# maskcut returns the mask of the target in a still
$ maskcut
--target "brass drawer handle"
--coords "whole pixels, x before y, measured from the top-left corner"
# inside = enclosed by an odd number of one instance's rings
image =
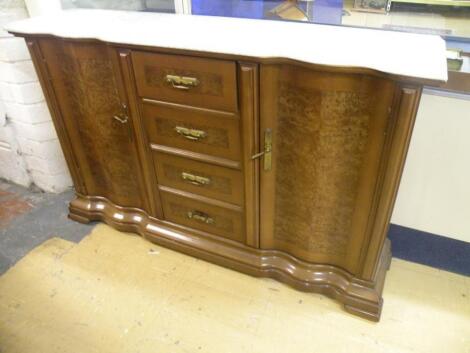
[[[173,88],[184,90],[188,90],[191,88],[198,86],[199,82],[198,78],[189,77],[174,75],[166,75],[166,82],[172,85]]]
[[[181,174],[181,178],[186,181],[194,185],[201,186],[207,185],[210,183],[210,179],[205,177],[200,176],[191,174],[186,172],[182,172]]]
[[[207,224],[213,224],[215,220],[208,215],[203,212],[194,210],[196,211],[190,211],[187,213],[187,217],[190,219],[194,220]]]
[[[176,126],[175,129],[176,132],[181,135],[187,139],[196,141],[201,139],[207,136],[207,133],[201,130],[191,129],[179,126]]]

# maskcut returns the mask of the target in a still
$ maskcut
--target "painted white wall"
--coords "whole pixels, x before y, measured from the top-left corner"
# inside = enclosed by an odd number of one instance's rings
[[[60,192],[70,187],[72,183],[44,97],[28,51],[25,42],[22,38],[15,38],[4,31],[0,30],[0,177],[24,186],[29,186],[33,183],[41,189],[51,192]],[[8,22],[28,17],[28,13],[23,0],[13,0],[0,3],[0,28]],[[44,6],[51,8],[52,1],[40,1]]]
[[[31,17],[47,14],[49,14],[56,11],[60,11],[62,9],[60,0],[25,0],[26,6]]]
[[[16,20],[28,17],[28,15],[23,0],[19,0],[6,3],[0,3],[0,102],[0,177],[21,185],[27,186],[31,184],[31,179],[15,133],[14,132],[11,120],[7,114],[7,104],[13,98],[13,94],[18,94],[18,90],[21,90],[20,86],[15,85],[15,80],[12,68],[18,69],[20,67],[11,64],[14,59],[23,55],[15,50],[16,43],[9,34],[2,29],[4,24]],[[17,75],[21,76],[21,72]]]
[[[452,238],[470,242],[470,96],[457,96],[452,97],[432,94],[425,91],[422,97],[399,191],[392,218],[392,223]]]

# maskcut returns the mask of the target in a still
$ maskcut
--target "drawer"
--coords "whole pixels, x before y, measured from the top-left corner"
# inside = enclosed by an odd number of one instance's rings
[[[242,212],[237,211],[220,207],[203,202],[184,196],[178,195],[161,190],[161,195],[164,217],[167,221],[209,233],[240,242],[245,242],[245,238],[243,234],[243,216]]]
[[[232,160],[239,160],[241,148],[240,143],[240,134],[239,119],[235,117],[226,115],[220,115],[216,113],[201,112],[200,110],[175,108],[164,105],[157,105],[149,103],[143,103],[143,111],[144,125],[151,143],[182,149],[190,151],[224,158]]]
[[[233,112],[237,111],[236,66],[235,62],[221,60],[207,59],[185,56],[159,54],[135,51],[132,55],[133,65],[138,92],[140,96],[164,101]]]
[[[154,153],[154,162],[159,184],[181,190],[235,204],[241,205],[244,199],[243,192],[243,176],[242,172],[235,170],[195,161],[162,153]]]

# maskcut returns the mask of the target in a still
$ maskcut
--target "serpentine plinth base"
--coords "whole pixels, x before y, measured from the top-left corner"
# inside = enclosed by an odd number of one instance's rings
[[[79,222],[102,221],[121,231],[136,233],[157,244],[229,268],[251,275],[261,277],[270,277],[302,291],[320,293],[335,299],[343,304],[346,311],[364,318],[375,321],[379,320],[383,301],[381,296],[386,272],[389,267],[391,259],[390,242],[387,240],[381,253],[381,260],[374,281],[368,281],[362,280],[335,266],[308,263],[295,258],[289,254],[277,251],[255,249],[251,247],[173,224],[150,217],[143,210],[118,206],[103,197],[90,197],[78,195],[76,199],[69,204],[69,217]]]

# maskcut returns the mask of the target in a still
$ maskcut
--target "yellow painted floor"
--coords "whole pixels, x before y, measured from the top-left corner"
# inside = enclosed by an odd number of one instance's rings
[[[386,281],[382,320],[378,325],[347,314],[333,301],[320,295],[301,293],[273,280],[252,278],[154,245],[136,236],[118,232],[105,225],[100,225],[78,245],[55,237],[36,248],[0,278],[0,353],[72,353],[113,352],[146,353],[211,352],[215,353],[248,352],[292,353],[315,352],[381,352],[470,353],[470,278],[394,259]]]

